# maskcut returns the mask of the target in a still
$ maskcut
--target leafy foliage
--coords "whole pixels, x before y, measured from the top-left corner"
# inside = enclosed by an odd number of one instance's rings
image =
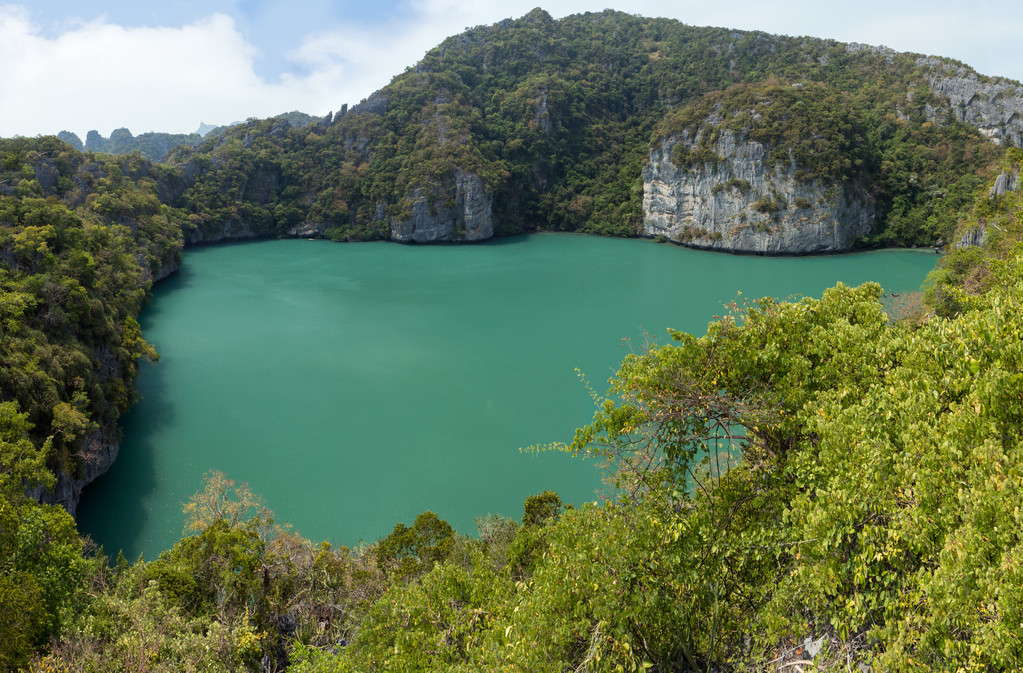
[[[680,165],[703,163],[713,140],[726,129],[739,137],[760,143],[768,149],[768,162],[786,166],[791,162],[797,166],[795,178],[804,182],[816,180],[840,181],[865,179],[868,169],[868,130],[863,100],[822,83],[787,85],[774,79],[762,84],[733,86],[723,91],[708,94],[697,101],[670,111],[660,122],[655,132],[656,138],[684,133],[697,142],[699,151],[690,151],[688,156],[675,158]]]
[[[37,447],[50,440],[49,467],[58,474],[79,472],[87,462],[90,438],[100,431],[109,431],[131,402],[131,388],[140,357],[155,357],[155,351],[142,339],[136,317],[147,296],[152,276],[181,259],[180,221],[176,213],[160,203],[158,179],[165,180],[165,171],[135,158],[112,161],[92,160],[54,139],[0,141],[0,151],[9,167],[3,176],[30,171],[44,180],[30,179],[37,187],[0,197],[0,243],[4,265],[0,272],[3,337],[0,343],[0,390],[6,400],[14,401],[27,416],[29,432]]]

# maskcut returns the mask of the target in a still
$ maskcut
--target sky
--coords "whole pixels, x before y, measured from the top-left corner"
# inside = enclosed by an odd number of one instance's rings
[[[1023,13],[1019,0],[865,0],[837,3],[814,0],[659,0],[548,0],[344,0],[20,0],[0,0],[0,137],[46,135],[69,129],[83,139],[92,128],[107,136],[116,128],[127,127],[136,135],[149,131],[192,133],[203,123],[218,125],[297,110],[320,116],[360,101],[421,59],[430,48],[470,27],[522,16],[538,5],[557,18],[581,12],[614,9],[649,17],[664,16],[695,26],[713,26],[836,39],[956,58],[984,74],[1023,81]]]

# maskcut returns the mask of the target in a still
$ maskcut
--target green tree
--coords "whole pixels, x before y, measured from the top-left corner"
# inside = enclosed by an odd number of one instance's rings
[[[378,542],[376,548],[377,563],[388,572],[398,578],[411,578],[426,572],[436,564],[444,561],[452,551],[454,543],[454,531],[448,522],[441,519],[430,510],[418,515],[411,527],[401,523],[396,524],[392,533]]]

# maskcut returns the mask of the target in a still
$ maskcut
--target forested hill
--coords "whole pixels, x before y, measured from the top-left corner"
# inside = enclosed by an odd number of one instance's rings
[[[834,200],[835,189],[862,204],[867,224],[847,244],[925,244],[947,239],[999,149],[995,142],[1020,144],[1023,121],[1023,90],[1015,83],[985,78],[956,62],[825,40],[686,26],[674,20],[641,18],[610,11],[555,20],[539,9],[519,19],[476,28],[447,40],[364,102],[299,130],[277,120],[255,121],[169,159],[197,178],[181,204],[197,215],[193,241],[240,235],[321,235],[338,240],[385,238],[406,241],[475,240],[537,228],[620,235],[655,234],[644,227],[644,172],[653,150],[690,129],[701,145],[672,159],[695,172],[719,166],[719,174],[703,176],[709,199],[723,200],[736,190],[708,192],[757,167],[740,166],[715,145],[724,130],[767,148],[759,162],[766,173],[792,171],[796,182],[819,181],[820,197]],[[780,215],[814,216],[817,203],[800,212],[794,200],[775,201],[786,189],[769,182],[755,185],[732,224],[775,228]]]
[[[628,236],[660,236],[688,245],[743,252],[800,253],[843,250],[862,245],[918,245],[948,242],[1004,146],[1023,144],[1023,87],[1016,82],[987,78],[954,61],[820,39],[688,26],[673,20],[642,18],[611,11],[554,19],[538,8],[520,19],[475,28],[448,39],[363,102],[311,123],[296,113],[237,125],[197,143],[197,136],[164,157],[189,187],[166,204],[187,213],[186,243],[261,236],[327,237],[336,240],[388,239],[408,242],[473,241],[540,228]],[[170,139],[154,133],[135,138],[123,128],[105,142],[90,142],[86,149],[163,154]]]

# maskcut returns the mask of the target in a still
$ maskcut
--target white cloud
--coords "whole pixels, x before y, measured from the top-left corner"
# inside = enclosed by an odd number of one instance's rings
[[[43,37],[24,10],[0,7],[0,63],[4,63],[4,75],[0,82],[0,136],[48,134],[67,128],[83,136],[92,128],[106,135],[116,127],[128,126],[135,134],[151,130],[192,132],[201,121],[224,123],[252,116],[267,116],[297,108],[323,113],[338,74],[330,69],[304,77],[288,77],[271,84],[255,75],[253,65],[255,49],[244,40],[231,18],[219,13],[181,28],[126,28],[102,21],[82,24],[54,38]]]

